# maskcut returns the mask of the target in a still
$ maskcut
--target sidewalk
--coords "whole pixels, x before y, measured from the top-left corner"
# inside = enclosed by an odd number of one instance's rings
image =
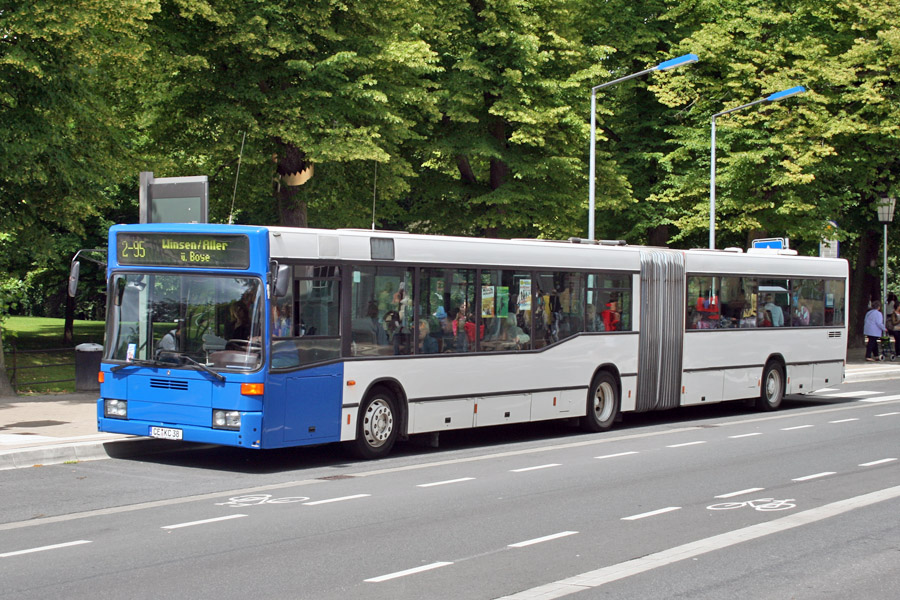
[[[10,469],[69,462],[94,460],[151,452],[159,448],[170,449],[173,443],[154,439],[97,432],[97,392],[0,398],[0,471]],[[848,362],[845,369],[847,383],[900,378],[900,361],[868,362],[864,360],[864,348],[851,348],[848,352]]]

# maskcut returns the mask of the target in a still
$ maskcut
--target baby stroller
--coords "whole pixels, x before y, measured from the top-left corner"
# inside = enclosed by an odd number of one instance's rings
[[[883,361],[888,359],[894,361],[897,356],[893,338],[890,334],[888,334],[881,337],[878,344],[879,358]]]

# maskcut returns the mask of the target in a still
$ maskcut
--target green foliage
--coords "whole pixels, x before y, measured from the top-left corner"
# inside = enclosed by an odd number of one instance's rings
[[[0,10],[0,273],[0,311],[58,312],[69,258],[79,247],[103,246],[109,223],[137,221],[137,172],[151,170],[158,176],[209,175],[211,221],[368,228],[374,218],[378,227],[450,234],[563,238],[586,233],[590,88],[688,52],[699,54],[699,64],[601,89],[597,95],[597,236],[688,247],[706,246],[709,210],[710,116],[791,86],[805,85],[807,94],[723,116],[717,120],[717,245],[745,246],[750,237],[785,235],[805,254],[815,253],[829,220],[838,221],[843,256],[860,250],[860,264],[868,264],[878,232],[872,204],[882,193],[898,193],[900,30],[895,24],[900,0],[782,0],[529,0],[313,0],[309,2],[221,0],[74,0],[63,7],[47,0],[8,0]],[[103,272],[82,274],[83,298],[96,297],[96,306],[79,306],[87,314],[102,305]],[[285,176],[313,165],[315,172],[303,186],[288,185]],[[238,155],[246,134],[238,181]]]

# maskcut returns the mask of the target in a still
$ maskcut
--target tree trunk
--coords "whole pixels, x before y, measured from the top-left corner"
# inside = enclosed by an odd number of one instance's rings
[[[669,229],[668,225],[659,225],[649,230],[648,235],[648,242],[650,246],[667,247],[669,239]]]
[[[276,158],[276,172],[280,177],[274,187],[274,194],[279,211],[281,225],[296,227],[308,227],[307,204],[303,197],[300,185],[292,186],[285,183],[284,176],[303,171],[312,164],[307,161],[304,152],[292,144],[279,140],[275,140],[281,149]]]
[[[0,397],[5,397],[16,396],[16,392],[11,385],[6,372],[5,357],[3,351],[2,332],[2,328],[0,328]]]
[[[878,264],[878,253],[880,237],[877,231],[869,230],[859,237],[858,252],[855,264],[850,274],[850,297],[846,308],[849,322],[848,326],[849,346],[854,347],[864,346],[863,325],[869,302],[872,298],[881,300],[880,279],[872,273],[872,267]]]

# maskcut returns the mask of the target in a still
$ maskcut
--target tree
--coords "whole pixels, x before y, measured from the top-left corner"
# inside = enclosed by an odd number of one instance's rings
[[[129,161],[130,122],[119,109],[127,102],[122,81],[129,81],[143,48],[136,35],[156,6],[155,0],[84,0],[68,4],[63,19],[57,2],[11,0],[0,7],[0,225],[0,272],[7,273],[10,280],[19,280],[30,270],[66,261],[55,252],[59,248],[52,238],[60,231],[83,234],[85,221],[105,209],[103,190],[116,181]],[[5,371],[0,372],[0,387],[5,377]]]
[[[161,13],[154,18],[147,40],[155,45],[152,68],[158,73],[154,92],[146,101],[153,120],[153,138],[169,155],[186,157],[183,161],[169,163],[172,170],[194,169],[215,174],[212,190],[229,191],[237,156],[242,132],[246,132],[239,208],[259,206],[259,198],[267,196],[277,205],[277,220],[284,225],[307,226],[310,214],[338,214],[345,223],[366,224],[372,179],[362,180],[357,176],[380,162],[378,185],[383,197],[392,201],[405,193],[412,168],[397,149],[414,136],[416,123],[436,117],[426,75],[434,69],[435,56],[422,39],[423,26],[417,19],[429,19],[430,10],[425,3],[392,0],[306,3],[279,1],[248,3],[237,0],[172,0],[163,3]],[[312,169],[312,178],[302,185],[292,185],[287,176]],[[212,214],[230,214],[221,199]]]
[[[863,274],[873,255],[874,202],[881,193],[896,189],[900,172],[896,149],[900,146],[900,104],[897,100],[900,53],[900,31],[894,24],[898,4],[853,0],[838,3],[810,0],[799,3],[701,1],[673,7],[667,17],[677,21],[686,39],[680,44],[708,58],[678,87],[657,90],[663,101],[677,105],[694,99],[695,123],[671,131],[682,147],[665,157],[672,171],[660,196],[680,209],[678,240],[696,240],[708,226],[708,188],[698,168],[708,154],[708,118],[715,112],[800,83],[810,90],[801,97],[730,115],[719,127],[717,173],[717,214],[723,244],[743,245],[753,234],[788,235],[803,253],[814,254],[830,219],[839,222],[843,237],[857,251],[851,289],[851,340],[855,339],[868,296],[879,297],[876,280]]]

